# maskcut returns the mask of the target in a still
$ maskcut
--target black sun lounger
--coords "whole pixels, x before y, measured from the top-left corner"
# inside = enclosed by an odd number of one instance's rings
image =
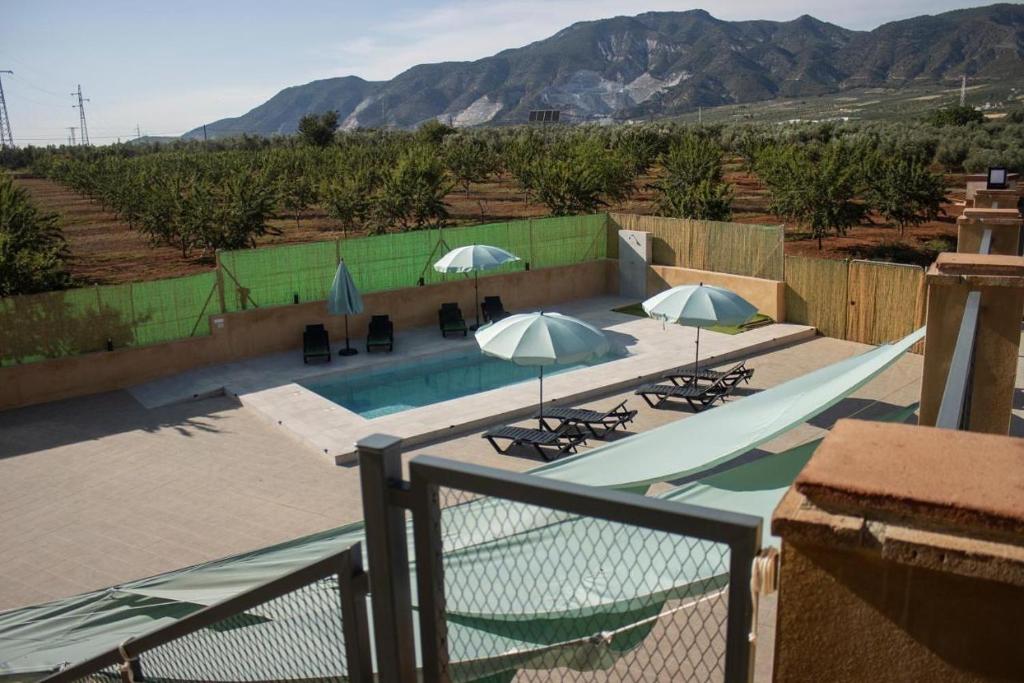
[[[673,371],[662,376],[678,385],[684,385],[702,381],[713,383],[723,378],[728,382],[734,379],[737,384],[741,381],[749,382],[754,374],[754,369],[745,367],[746,361],[742,361],[726,370],[700,369],[695,375],[692,370],[682,371]]]
[[[393,350],[394,338],[393,324],[388,315],[375,315],[371,317],[369,325],[366,346],[368,352],[376,348],[385,350],[389,352]]]
[[[626,409],[626,400],[611,409],[604,412],[593,410],[562,407],[552,407],[545,409],[544,414],[537,413],[533,415],[533,419],[539,419],[543,429],[550,431],[557,431],[567,425],[573,425],[586,428],[594,438],[603,439],[618,427],[624,427],[635,419],[638,411]],[[558,424],[552,427],[548,420],[558,420]],[[601,432],[596,431],[598,427],[602,428]]]
[[[671,398],[681,399],[686,401],[694,411],[698,412],[712,406],[716,401],[725,399],[735,388],[740,380],[723,376],[709,385],[689,384],[681,386],[674,384],[647,384],[638,388],[634,393],[640,396],[653,408],[658,408],[666,401]],[[658,400],[652,400],[650,396],[655,396]]]
[[[484,300],[480,305],[484,321],[488,323],[495,322],[509,316],[505,309],[501,300],[500,296],[485,296]]]
[[[467,327],[461,311],[457,303],[442,303],[438,312],[439,324],[443,337],[450,333],[461,333],[464,338],[467,334]]]
[[[326,362],[331,362],[331,354],[328,333],[322,324],[315,324],[311,325],[307,325],[303,334],[303,358],[304,364],[308,364],[310,359],[319,358],[326,358]]]
[[[503,426],[487,431],[482,435],[495,449],[499,454],[508,454],[511,449],[517,445],[532,446],[545,461],[551,461],[558,455],[570,452],[575,453],[577,445],[585,441],[585,435],[566,426],[554,431],[548,431],[522,427],[508,426]],[[498,439],[510,441],[509,445],[503,449],[496,443]],[[554,453],[548,450],[543,447],[554,448]]]

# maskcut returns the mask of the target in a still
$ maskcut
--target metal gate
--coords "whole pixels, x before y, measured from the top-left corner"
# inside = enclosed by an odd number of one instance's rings
[[[362,545],[358,544],[137,637],[132,637],[102,653],[68,667],[44,679],[48,683],[121,680],[127,682],[159,681],[337,681],[368,682],[373,680],[366,602],[368,583],[362,567]]]
[[[581,680],[750,681],[752,671],[750,572],[760,546],[761,518],[424,456],[409,461],[409,481],[403,480],[398,439],[376,435],[359,444],[378,669],[381,680],[458,680]],[[414,545],[407,538],[407,513],[411,513]]]

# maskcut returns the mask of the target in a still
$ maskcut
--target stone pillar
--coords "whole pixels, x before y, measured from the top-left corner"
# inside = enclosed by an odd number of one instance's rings
[[[1024,258],[1013,256],[941,253],[926,275],[928,295],[925,349],[919,424],[931,426],[935,424],[967,299],[968,293],[974,290],[981,291],[981,307],[975,344],[969,429],[1005,435],[1009,429],[1021,333],[1021,318],[1024,311]]]
[[[974,193],[973,208],[1012,209],[1017,209],[1020,196],[1018,191],[1015,187],[1010,189],[991,190],[987,189],[979,189]]]
[[[1015,209],[988,209],[966,208],[957,221],[958,232],[957,253],[979,253],[983,234],[987,230],[991,230],[992,238],[989,254],[1019,255],[1022,220],[1019,212]]]
[[[774,681],[828,681],[837,683],[871,681],[1019,681],[1024,670],[1024,526],[1024,439],[914,426],[842,420],[834,427],[775,510],[771,531],[782,539],[774,669]]]
[[[967,207],[991,208],[992,198],[983,194],[980,201],[978,201],[978,192],[986,193],[990,191],[987,187],[987,172],[978,174],[969,174],[964,177],[966,189],[965,198]],[[1009,173],[1007,177],[1007,188],[1003,190],[997,190],[997,192],[1011,192],[1019,194],[1020,186],[1020,177],[1018,173]]]
[[[628,230],[618,230],[619,266],[619,289],[620,296],[641,300],[647,298],[647,289],[648,269],[652,259],[652,242],[650,234],[644,231]]]

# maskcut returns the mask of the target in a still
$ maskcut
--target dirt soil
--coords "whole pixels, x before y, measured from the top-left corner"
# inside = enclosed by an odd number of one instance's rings
[[[166,278],[203,272],[214,267],[213,255],[197,253],[186,259],[174,248],[151,245],[146,238],[101,205],[54,181],[21,175],[15,181],[29,191],[42,210],[58,212],[71,249],[70,270],[79,283],[110,284]],[[955,219],[961,210],[964,183],[961,176],[947,176],[951,203],[945,207],[947,215],[935,221],[907,229],[902,238],[895,227],[874,216],[842,237],[825,238],[821,251],[806,229],[787,225],[786,253],[823,258],[866,258],[928,265],[939,250],[955,249],[956,231]],[[468,195],[459,189],[446,197],[454,223],[459,225],[546,216],[545,206],[525,202],[511,177],[472,186]],[[265,236],[258,241],[260,246],[318,241],[346,236],[339,224],[317,208],[310,209],[296,222],[294,217],[280,215],[269,222],[281,234]],[[756,224],[778,224],[786,222],[767,212],[767,195],[756,178],[730,165],[725,176],[734,187],[733,222]],[[631,198],[607,209],[642,214],[654,213],[652,190],[648,186],[654,177],[641,178],[637,191]]]

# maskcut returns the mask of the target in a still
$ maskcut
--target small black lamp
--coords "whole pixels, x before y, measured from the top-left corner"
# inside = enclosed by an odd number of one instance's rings
[[[1008,186],[1008,175],[1006,167],[989,167],[987,173],[987,182],[986,189],[1006,189]]]

